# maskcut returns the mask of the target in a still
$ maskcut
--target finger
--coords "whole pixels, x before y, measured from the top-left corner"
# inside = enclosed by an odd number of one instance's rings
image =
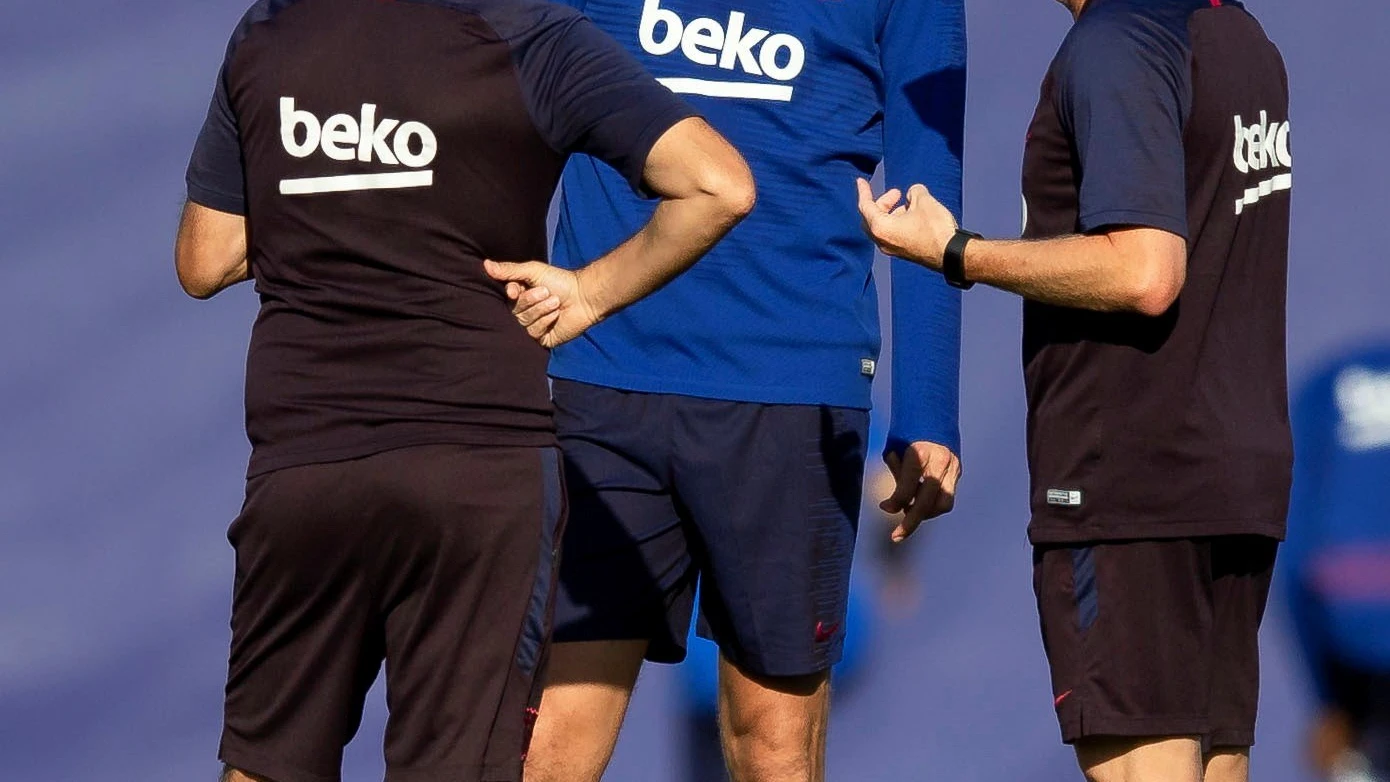
[[[896,477],[901,465],[901,457],[899,453],[895,451],[888,451],[884,457],[884,461],[890,472]]]
[[[527,327],[528,334],[538,341],[543,341],[558,320],[560,313],[556,311],[537,320]]]
[[[516,301],[526,289],[525,286],[515,282],[508,282],[505,289],[508,300]]]
[[[856,183],[858,194],[858,207],[861,215],[867,227],[876,216],[882,214],[875,201],[868,181],[862,178],[857,178]]]
[[[544,286],[537,286],[529,289],[523,288],[523,293],[514,299],[513,313],[518,314],[548,299],[551,295],[549,289]],[[510,288],[518,283],[509,283],[508,288]]]
[[[886,512],[895,513],[908,509],[913,497],[917,494],[921,483],[922,469],[915,455],[909,450],[896,472],[897,476],[897,483],[895,492],[879,506]]]
[[[929,479],[921,483],[912,503],[906,511],[903,519],[895,530],[892,539],[894,543],[901,543],[913,534],[925,520],[932,517],[939,496],[940,486],[936,481]]]
[[[888,451],[884,456],[884,462],[893,478],[894,490],[889,497],[882,500],[879,505],[880,509],[888,513],[896,513],[897,509],[896,505],[892,504],[892,495],[896,493],[897,477],[901,468],[901,457],[896,451]]]
[[[889,190],[877,199],[876,203],[882,211],[888,212],[898,205],[902,198],[902,192],[895,188]]]
[[[525,311],[516,314],[517,319],[522,325],[527,327],[543,318],[555,313],[561,308],[560,298],[556,297],[551,298],[537,304]]]
[[[856,177],[856,186],[858,194],[859,202],[861,206],[867,203],[871,203],[875,200],[872,191],[869,181],[861,177]]]
[[[921,519],[909,521],[905,518],[894,530],[890,537],[893,544],[901,544],[914,534],[921,524]]]
[[[958,483],[962,470],[962,466],[958,458],[952,455],[950,464],[942,480],[934,515],[938,516],[951,512],[954,508]]]

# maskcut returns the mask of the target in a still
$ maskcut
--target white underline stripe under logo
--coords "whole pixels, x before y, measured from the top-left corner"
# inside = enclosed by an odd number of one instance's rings
[[[1243,198],[1237,200],[1235,204],[1235,215],[1241,215],[1246,207],[1258,203],[1264,197],[1276,192],[1291,190],[1292,184],[1292,178],[1291,173],[1283,173],[1275,176],[1260,183],[1255,187],[1249,188],[1245,191]]]
[[[385,189],[400,189],[433,186],[433,170],[388,173],[332,176],[280,180],[279,188],[281,195],[295,195]]]
[[[791,100],[793,95],[793,87],[789,85],[705,80],[701,79],[667,77],[656,80],[676,94],[688,94],[720,98],[740,98],[786,102]]]

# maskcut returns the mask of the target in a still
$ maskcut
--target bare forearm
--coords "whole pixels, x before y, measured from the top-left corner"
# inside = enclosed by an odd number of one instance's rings
[[[1035,241],[989,241],[975,238],[965,246],[963,278],[1013,292],[1032,300],[1058,306],[1108,312],[1123,311],[1158,317],[1170,310],[1185,284],[1188,249],[1185,237],[1163,229],[1136,225],[1115,227],[1094,235],[1074,235]],[[958,227],[955,217],[920,184],[907,189],[907,205],[900,205],[904,194],[893,189],[875,198],[868,180],[858,178],[859,208],[867,232],[882,252],[943,272],[947,253]]]
[[[968,279],[1012,292],[1031,300],[1059,306],[1101,311],[1133,310],[1134,292],[1139,284],[1133,264],[1128,264],[1108,236],[1074,235],[1039,241],[973,241],[966,247],[965,268]]]
[[[727,199],[706,193],[688,198],[665,200],[659,204],[645,227],[617,248],[577,272],[598,318],[606,317],[659,289],[691,266],[720,240],[743,217],[739,210],[730,208]]]

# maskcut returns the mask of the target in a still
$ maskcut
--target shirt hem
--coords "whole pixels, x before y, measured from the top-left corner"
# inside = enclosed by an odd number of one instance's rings
[[[187,186],[187,199],[191,202],[213,210],[245,217],[246,212],[244,199],[216,191],[190,182]]]
[[[749,403],[811,405],[870,410],[872,406],[868,384],[861,390],[842,387],[828,390],[771,386],[753,386],[697,382],[639,375],[626,375],[621,373],[568,371],[562,367],[557,368],[553,361],[548,375],[553,378],[636,392],[670,394]]]
[[[1107,210],[1083,215],[1077,220],[1083,233],[1090,233],[1109,226],[1126,225],[1154,228],[1172,233],[1186,240],[1189,238],[1186,217],[1179,218],[1165,214],[1134,210]]]
[[[652,194],[647,191],[644,184],[646,164],[652,150],[661,137],[679,122],[700,116],[692,107],[682,102],[667,109],[649,121],[637,138],[631,156],[636,170],[621,172],[635,194],[644,199],[652,198]]]
[[[1036,520],[1028,528],[1029,541],[1034,545],[1065,544],[1110,541],[1179,539],[1233,535],[1259,535],[1282,541],[1285,537],[1286,526],[1283,522],[1264,519],[1244,519],[1226,520],[1115,522],[1096,521],[1080,524],[1063,521],[1040,522]]]
[[[382,439],[371,442],[331,448],[319,448],[297,452],[264,454],[253,452],[246,475],[247,479],[278,470],[301,466],[355,460],[397,449],[432,445],[498,446],[543,448],[557,446],[558,440],[553,432],[462,429],[456,431]]]

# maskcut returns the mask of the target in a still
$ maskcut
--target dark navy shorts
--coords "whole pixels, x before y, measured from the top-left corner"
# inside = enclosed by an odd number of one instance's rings
[[[231,767],[279,782],[337,782],[344,747],[355,736],[368,692],[385,661],[389,717],[384,744],[387,782],[518,782],[540,696],[556,580],[555,559],[565,513],[560,458],[555,448],[436,445],[398,449],[348,461],[291,467],[251,477],[243,510],[228,532],[236,553],[231,650],[220,758]]]
[[[1065,743],[1098,737],[1137,737],[1195,736],[1208,748],[1244,748],[1253,745],[1260,680],[1258,634],[1269,593],[1278,541],[1253,534],[1203,538],[1129,541],[1036,547],[1034,577],[1044,643],[1052,674],[1054,701]]]
[[[700,634],[718,643],[724,656],[743,671],[762,676],[801,676],[828,670],[841,658],[849,581],[861,498],[869,415],[865,410],[818,406],[760,404],[626,391],[556,379],[552,390],[570,497],[570,518],[564,539],[554,641],[647,640],[649,661],[681,662],[700,581]]]

